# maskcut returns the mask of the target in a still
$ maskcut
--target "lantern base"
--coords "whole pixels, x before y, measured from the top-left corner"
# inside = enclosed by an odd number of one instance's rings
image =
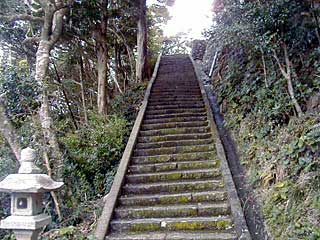
[[[0,222],[0,228],[2,229],[21,230],[30,231],[40,229],[47,225],[51,222],[51,217],[45,214],[38,214],[40,215],[30,216],[19,216],[13,215],[8,217]]]
[[[14,233],[17,240],[37,240],[40,232],[40,230],[32,230],[34,231],[28,230],[13,230]]]

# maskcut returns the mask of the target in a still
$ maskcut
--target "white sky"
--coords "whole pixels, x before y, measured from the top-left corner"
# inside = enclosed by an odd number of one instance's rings
[[[166,36],[171,36],[176,34],[180,32],[188,33],[189,37],[195,39],[201,38],[203,34],[201,34],[204,29],[209,28],[212,24],[212,12],[211,12],[213,0],[176,0],[173,7],[168,7],[170,14],[172,18],[164,28],[164,32]],[[151,4],[157,0],[149,0],[147,4]]]

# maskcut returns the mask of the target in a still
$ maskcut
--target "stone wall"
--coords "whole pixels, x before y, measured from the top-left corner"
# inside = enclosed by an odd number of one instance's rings
[[[204,55],[206,50],[206,46],[207,44],[205,40],[194,40],[192,43],[192,48],[191,55],[193,59],[198,61],[198,60],[202,61]]]
[[[197,63],[201,65],[202,70],[203,70],[208,76],[210,71],[212,63],[213,62],[217,47],[215,43],[213,41],[207,40],[209,41],[201,40],[194,40],[192,46],[192,57]]]

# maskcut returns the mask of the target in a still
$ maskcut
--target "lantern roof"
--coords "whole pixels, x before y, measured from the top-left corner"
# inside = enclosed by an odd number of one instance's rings
[[[39,193],[48,192],[52,191],[57,190],[65,184],[62,182],[56,182],[49,176],[45,174],[40,174],[40,170],[34,163],[36,159],[36,151],[30,148],[25,148],[27,149],[23,149],[21,153],[20,166],[18,174],[12,174],[8,176],[2,181],[0,183],[0,192],[9,192],[14,193],[12,192],[29,193]]]
[[[39,193],[48,192],[60,189],[63,185],[65,183],[61,182],[56,182],[49,177],[48,175],[44,174],[12,174],[8,176],[4,179],[4,180],[0,182],[0,192],[10,192],[33,193]]]

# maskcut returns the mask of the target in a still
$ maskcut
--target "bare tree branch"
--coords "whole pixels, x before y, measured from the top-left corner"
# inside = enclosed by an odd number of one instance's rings
[[[37,43],[42,39],[39,37],[27,37],[27,38],[23,40],[23,44],[36,43]]]
[[[303,114],[302,110],[295,96],[292,80],[291,65],[291,63],[289,57],[287,46],[284,42],[282,45],[282,46],[284,53],[285,62],[285,66],[282,65],[279,58],[278,57],[275,50],[273,48],[273,56],[275,59],[277,63],[282,74],[287,81],[287,88],[288,92],[293,104],[296,111],[299,117],[301,117]]]
[[[54,13],[55,23],[54,29],[50,38],[50,44],[55,44],[58,40],[59,39],[63,29],[63,18],[66,14],[68,10],[68,8],[61,8],[61,9],[57,11]]]
[[[275,59],[277,63],[277,65],[278,65],[281,72],[285,78],[288,78],[288,74],[283,66],[280,61],[280,60],[277,55],[276,51],[274,49],[272,50],[273,52],[273,56]]]
[[[31,15],[25,14],[16,14],[18,15],[6,16],[0,16],[0,19],[6,21],[10,22],[21,21],[26,21],[42,23],[44,22],[44,18],[42,17],[36,17]]]
[[[16,131],[11,123],[10,119],[7,117],[5,109],[4,99],[4,95],[0,95],[0,130],[3,136],[4,136],[11,148],[13,153],[15,154],[17,160],[20,160],[20,157],[21,147],[19,143],[19,137]]]
[[[109,27],[107,28],[121,41],[122,41],[126,48],[127,53],[129,60],[131,72],[131,78],[134,79],[134,64],[135,64],[133,55],[132,50],[128,44],[125,37],[121,31],[116,28],[116,26],[112,26],[115,27],[115,31],[113,28]]]

